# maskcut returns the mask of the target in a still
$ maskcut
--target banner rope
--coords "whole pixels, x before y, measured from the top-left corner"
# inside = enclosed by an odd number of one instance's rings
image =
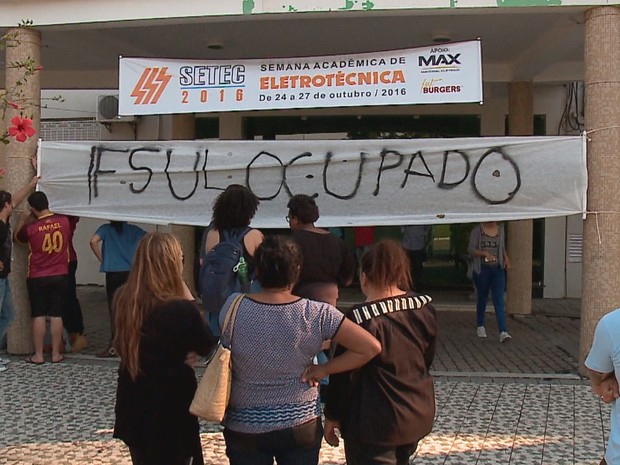
[[[598,216],[601,214],[620,214],[620,211],[586,211],[585,214],[588,215],[594,215],[599,245],[602,244],[602,239],[599,225],[599,221]]]
[[[591,141],[592,139],[588,136],[592,133],[604,130],[612,129],[616,129],[620,128],[620,125],[614,125],[610,126],[607,126],[593,129],[582,132],[585,136],[587,141]]]

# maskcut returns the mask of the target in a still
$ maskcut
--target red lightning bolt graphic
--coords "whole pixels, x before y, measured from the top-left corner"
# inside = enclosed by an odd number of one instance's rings
[[[133,90],[131,94],[132,97],[136,98],[135,104],[141,104],[144,97],[145,97],[146,93],[143,89],[143,85],[147,77],[151,73],[151,68],[146,68],[140,77],[140,78]]]
[[[172,76],[172,75],[167,74],[168,67],[162,68],[146,68],[140,77],[139,81],[134,88],[131,96],[136,98],[135,104],[153,104],[157,103]]]

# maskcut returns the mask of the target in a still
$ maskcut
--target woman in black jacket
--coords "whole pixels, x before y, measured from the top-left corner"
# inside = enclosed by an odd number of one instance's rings
[[[122,439],[127,445],[134,465],[203,465],[198,419],[188,412],[197,386],[195,374],[191,364],[197,354],[206,355],[214,345],[213,337],[203,323],[192,296],[182,278],[183,264],[183,252],[177,239],[170,234],[152,233],[145,236],[138,245],[135,258],[126,284],[117,291],[114,299],[116,331],[114,346],[121,358],[116,399],[114,437]]]
[[[399,243],[384,239],[362,256],[360,277],[361,289],[367,298],[365,302],[350,309],[346,315],[377,338],[383,347],[382,352],[365,365],[354,371],[331,376],[325,412],[325,438],[331,446],[339,443],[334,429],[339,429],[344,440],[347,465],[363,465],[384,464],[405,465],[415,451],[419,441],[431,431],[435,412],[434,387],[429,371],[434,357],[437,331],[436,315],[429,296],[412,293],[408,258]]]

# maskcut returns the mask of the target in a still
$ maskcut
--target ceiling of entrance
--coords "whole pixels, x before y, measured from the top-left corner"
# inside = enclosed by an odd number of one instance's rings
[[[455,41],[481,38],[483,53],[483,73],[485,82],[502,82],[532,80],[538,82],[583,80],[583,8],[556,8],[525,9],[421,10],[406,10],[383,12],[261,15],[162,21],[148,21],[38,28],[42,33],[43,88],[116,88],[118,84],[118,55],[127,56],[216,60],[235,58],[285,57],[356,53],[433,45],[433,39],[440,36]]]

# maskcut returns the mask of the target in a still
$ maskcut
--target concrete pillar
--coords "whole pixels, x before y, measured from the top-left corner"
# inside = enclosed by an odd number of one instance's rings
[[[20,27],[9,31],[8,36],[11,43],[5,48],[6,58],[5,70],[6,74],[6,84],[9,100],[13,100],[20,105],[20,109],[8,108],[5,117],[5,124],[15,116],[31,117],[34,128],[40,130],[40,112],[41,98],[39,73],[35,73],[26,80],[23,79],[24,73],[23,68],[12,66],[15,62],[25,62],[32,60],[35,67],[40,66],[40,54],[41,40],[40,33],[32,28]],[[14,244],[13,261],[9,277],[15,309],[15,318],[7,334],[7,344],[8,352],[14,354],[23,354],[32,352],[31,318],[30,307],[26,286],[28,246]],[[36,173],[31,162],[36,151],[37,137],[35,136],[22,143],[12,140],[6,150],[6,166],[7,170],[6,187],[9,192],[15,192],[29,182]],[[25,201],[13,212],[11,223],[14,228],[24,208]]]
[[[532,307],[532,264],[533,242],[533,225],[532,220],[521,220],[508,223],[507,244],[507,251],[511,264],[511,268],[507,274],[507,285],[506,308],[507,312],[513,314],[530,314]],[[509,135],[522,136],[533,134],[533,82],[514,82],[509,84]]]
[[[7,168],[7,145],[0,143],[0,167]],[[0,134],[4,134],[8,130],[8,126],[9,121],[7,119],[5,114],[5,118],[0,118]],[[6,176],[0,178],[0,189],[8,191],[7,185],[7,181]],[[0,89],[0,93],[4,91],[4,89]]]
[[[587,144],[588,188],[588,210],[595,213],[588,214],[584,223],[583,284],[582,288],[580,354],[580,368],[590,348],[596,325],[602,316],[620,306],[620,241],[617,233],[620,228],[620,216],[617,212],[620,204],[620,190],[617,185],[620,174],[620,157],[618,152],[620,144],[620,51],[620,7],[596,7],[585,12],[585,122],[589,140]]]
[[[244,122],[244,118],[237,113],[228,113],[220,116],[219,121],[219,140],[245,140]]]
[[[481,111],[480,118],[480,135],[484,137],[489,136],[505,136],[505,118],[507,111],[506,106],[507,100],[508,84],[504,83],[484,83],[484,105],[480,106]]]

